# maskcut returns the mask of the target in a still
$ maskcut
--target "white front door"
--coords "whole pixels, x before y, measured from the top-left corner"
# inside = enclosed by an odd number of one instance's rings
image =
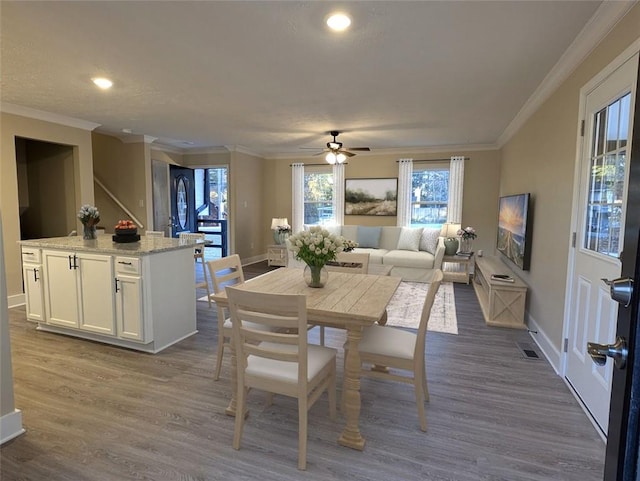
[[[604,433],[607,431],[613,362],[598,368],[587,353],[587,341],[608,344],[615,341],[617,314],[617,303],[610,298],[608,286],[601,279],[614,279],[620,276],[621,270],[620,256],[623,246],[630,138],[638,60],[637,53],[586,95],[585,110],[585,122],[580,170],[579,198],[577,208],[576,236],[569,302],[568,333],[565,376]]]

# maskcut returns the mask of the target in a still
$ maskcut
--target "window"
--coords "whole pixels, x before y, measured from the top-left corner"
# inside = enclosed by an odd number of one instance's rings
[[[196,209],[198,217],[205,217],[213,219],[225,219],[227,216],[227,166],[204,169],[194,169],[195,199]]]
[[[309,167],[305,168],[304,181],[304,224],[327,224],[332,222],[335,218],[332,198],[333,190],[333,172],[324,167],[316,168]]]
[[[411,208],[411,216],[410,225],[413,227],[422,227],[439,228],[447,221],[449,180],[449,166],[443,164],[438,166],[422,167],[418,168],[414,165],[412,177]]]

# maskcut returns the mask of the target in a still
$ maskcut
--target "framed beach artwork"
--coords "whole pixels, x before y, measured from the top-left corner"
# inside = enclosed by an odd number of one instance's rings
[[[357,179],[346,179],[345,184],[345,215],[395,216],[397,215],[397,198],[398,178],[359,178]]]

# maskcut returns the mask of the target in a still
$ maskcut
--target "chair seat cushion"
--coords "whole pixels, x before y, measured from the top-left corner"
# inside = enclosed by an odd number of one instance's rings
[[[248,327],[248,328],[260,331],[267,331],[271,330],[269,327],[262,324],[245,321],[243,321],[243,326]],[[224,322],[223,327],[225,329],[233,330],[232,329],[232,323],[230,318],[226,318]]]
[[[251,355],[247,359],[247,363],[246,374],[269,378],[275,381],[296,384],[298,383],[298,363],[267,359]],[[335,363],[337,350],[329,347],[313,345],[308,345],[308,370],[307,377],[309,381],[315,377],[328,363]],[[293,351],[297,350],[297,346],[291,345],[285,345],[265,342],[260,344],[262,346],[280,349],[281,350]]]
[[[358,346],[360,354],[364,357],[367,353],[410,360],[414,357],[415,344],[417,337],[415,333],[392,327],[374,325],[364,329],[362,338]]]

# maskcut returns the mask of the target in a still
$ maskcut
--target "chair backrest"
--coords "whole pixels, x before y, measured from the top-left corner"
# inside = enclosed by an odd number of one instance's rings
[[[245,283],[244,275],[239,255],[235,254],[230,256],[209,261],[207,263],[211,280],[213,285],[213,292],[217,294],[223,291],[226,286]]]
[[[362,253],[342,252],[337,254],[336,258],[334,262],[339,265],[326,264],[327,270],[336,272],[344,272],[366,274],[368,273],[369,260],[370,254],[368,253]]]
[[[272,294],[262,293],[227,286],[226,290],[229,306],[233,332],[232,336],[238,361],[238,386],[244,386],[244,369],[248,355],[268,359],[296,363],[298,370],[298,387],[306,396],[307,372],[307,316],[305,295]],[[256,324],[264,326],[266,330],[256,329]]]
[[[435,298],[443,279],[443,272],[438,269],[434,273],[430,284],[427,293],[423,306],[420,322],[417,334],[416,344],[414,354],[414,359],[424,359],[425,351],[425,340],[428,324]]]
[[[145,236],[150,237],[165,237],[165,235],[164,231],[156,231],[149,230],[145,231]]]
[[[205,233],[193,233],[179,232],[179,240],[196,241],[201,241],[203,244],[206,240]],[[195,256],[196,260],[200,257],[204,258],[203,245],[194,247]]]

